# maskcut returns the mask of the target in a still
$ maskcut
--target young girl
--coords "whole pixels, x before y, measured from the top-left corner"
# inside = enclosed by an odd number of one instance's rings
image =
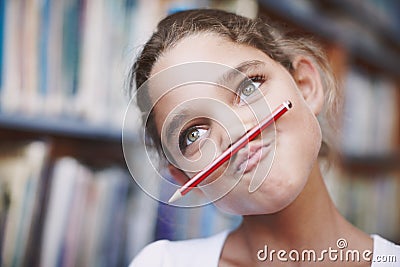
[[[131,87],[139,88],[147,83],[145,92],[138,95],[137,102],[143,112],[150,112],[145,122],[146,131],[161,155],[167,158],[169,171],[178,183],[183,184],[206,165],[198,159],[205,150],[214,158],[228,147],[247,130],[254,126],[266,113],[261,111],[273,109],[289,99],[294,107],[275,122],[274,135],[265,133],[249,143],[228,165],[224,165],[203,183],[209,185],[214,190],[202,190],[222,210],[244,216],[241,225],[233,231],[226,231],[208,238],[172,242],[164,240],[153,243],[144,248],[134,260],[130,266],[364,266],[400,266],[400,248],[376,235],[369,236],[353,226],[339,214],[327,192],[319,166],[319,155],[322,147],[328,147],[332,142],[325,128],[334,121],[338,107],[338,90],[324,55],[314,43],[304,37],[281,31],[257,19],[253,20],[219,10],[191,10],[174,14],[161,21],[132,68]],[[225,66],[225,69],[236,70],[246,76],[247,80],[238,82],[234,75],[222,75],[233,91],[199,83],[184,83],[189,80],[196,81],[196,75],[207,71],[210,82],[223,72],[215,71],[213,66]],[[398,263],[382,263],[382,256],[395,255]],[[182,82],[183,86],[171,89],[174,79]],[[253,179],[259,181],[254,190],[249,190]],[[153,83],[152,77],[159,77],[163,72],[168,74]],[[220,113],[225,107],[228,120]],[[196,63],[211,67],[192,67]],[[178,121],[171,114],[180,114]]]

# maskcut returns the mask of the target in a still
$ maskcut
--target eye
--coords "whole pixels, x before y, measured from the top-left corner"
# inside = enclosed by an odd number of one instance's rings
[[[242,82],[238,89],[238,98],[239,96],[238,102],[240,103],[250,96],[259,89],[259,88],[265,80],[262,76],[254,76],[256,77],[251,77]]]
[[[204,135],[207,131],[208,130],[197,126],[193,126],[195,127],[191,127],[184,131],[182,133],[180,136],[180,149],[183,151],[189,146],[195,142]]]
[[[246,84],[244,88],[242,88],[241,93],[246,96],[248,96],[252,94],[257,88],[256,89],[257,83],[256,85],[253,81],[252,83]]]

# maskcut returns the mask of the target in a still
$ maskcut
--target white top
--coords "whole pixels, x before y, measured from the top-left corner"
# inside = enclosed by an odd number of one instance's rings
[[[218,264],[223,245],[229,232],[228,230],[227,230],[207,238],[192,239],[181,241],[177,241],[159,240],[147,246],[140,252],[129,266],[130,267],[185,267],[189,266],[194,267],[206,267],[218,266]]]
[[[383,238],[378,235],[372,235],[373,241],[374,239],[373,250],[373,261],[371,267],[399,267],[400,265],[400,246],[393,243]]]
[[[163,240],[157,241],[147,246],[138,254],[129,267],[185,267],[189,266],[194,267],[206,267],[218,266],[220,255],[229,231],[227,230],[207,238],[203,238],[180,241],[173,241]],[[373,258],[371,267],[393,267],[400,266],[400,246],[388,241],[377,235],[372,235],[373,241]]]

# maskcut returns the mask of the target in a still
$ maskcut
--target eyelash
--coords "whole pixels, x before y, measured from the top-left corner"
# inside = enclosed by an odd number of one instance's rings
[[[248,75],[248,77],[244,79],[243,80],[238,87],[236,91],[236,103],[240,103],[242,100],[242,91],[243,87],[247,85],[249,82],[250,81],[253,83],[260,83],[258,87],[256,89],[258,90],[266,80],[266,79],[265,75],[261,74],[262,75],[257,74],[255,75]],[[251,95],[250,93],[249,97]]]
[[[249,75],[247,79],[252,80],[254,82],[261,82],[261,83],[265,81],[265,75],[251,75],[250,77]]]

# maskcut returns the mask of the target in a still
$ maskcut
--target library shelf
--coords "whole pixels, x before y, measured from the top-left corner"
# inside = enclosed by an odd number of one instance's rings
[[[0,139],[12,142],[18,142],[35,139],[44,140],[51,144],[51,157],[55,159],[64,156],[70,156],[79,158],[83,162],[94,167],[114,164],[124,165],[125,161],[122,148],[122,129],[117,129],[103,125],[96,125],[81,121],[65,118],[30,116],[18,114],[6,114],[2,113],[0,116]],[[135,145],[137,141],[137,135],[133,134],[124,138],[130,145]]]
[[[390,47],[382,42],[381,38],[375,38],[375,35],[380,36],[378,29],[367,34],[362,34],[345,24],[340,23],[340,21],[334,18],[331,18],[322,12],[318,12],[311,7],[304,5],[294,5],[292,1],[284,0],[280,1],[268,0],[259,0],[261,14],[266,13],[273,14],[287,22],[298,26],[296,27],[304,30],[331,42],[339,43],[345,46],[350,55],[359,60],[367,64],[396,75],[400,75],[400,70],[397,65],[400,59],[400,54],[397,50]],[[362,27],[361,21],[358,26]]]
[[[400,29],[396,27],[397,25],[394,17],[382,12],[377,11],[375,6],[365,1],[361,4],[351,0],[324,0],[320,2],[323,4],[328,4],[333,7],[344,12],[349,15],[353,17],[361,23],[362,23],[367,27],[377,33],[378,33],[389,41],[397,45],[400,45]],[[394,7],[400,7],[400,3],[393,3],[397,6]]]
[[[389,153],[391,154],[379,155],[362,155],[358,156],[352,155],[347,155],[342,158],[341,163],[344,167],[344,168],[353,172],[360,173],[366,173],[370,174],[383,173],[394,171],[400,171],[400,153]]]
[[[2,113],[0,116],[0,128],[5,129],[19,131],[29,133],[41,134],[49,136],[65,137],[94,140],[103,140],[113,142],[121,142],[121,130],[108,127],[105,125],[92,125],[82,121],[66,118],[43,117],[22,115],[18,114],[6,114]]]

